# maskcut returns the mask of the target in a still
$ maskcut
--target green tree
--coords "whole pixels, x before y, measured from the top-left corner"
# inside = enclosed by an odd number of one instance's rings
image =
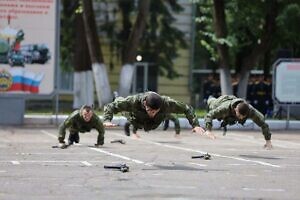
[[[150,0],[141,0],[139,1],[138,10],[138,14],[136,18],[135,23],[130,34],[124,49],[122,63],[122,69],[120,74],[119,85],[119,94],[122,96],[129,96],[132,83],[132,82],[134,70],[134,66],[133,64],[135,61],[136,56],[138,47],[146,26],[148,14],[149,12],[149,6]]]
[[[184,38],[184,33],[176,28],[174,25],[175,19],[171,13],[179,13],[183,11],[183,9],[176,0],[163,1],[161,0],[152,0],[150,6],[150,15],[147,27],[142,39],[141,45],[139,49],[139,54],[143,55],[143,60],[155,64],[152,66],[157,68],[158,72],[161,76],[165,76],[171,79],[176,78],[180,76],[174,68],[174,59],[178,57],[178,49],[183,48],[187,48],[187,44]]]
[[[82,77],[88,76],[91,69],[91,63],[85,34],[85,30],[83,27],[83,23],[82,12],[78,12],[80,5],[80,1],[69,1],[63,0],[62,3],[61,26],[61,63],[61,67],[63,71],[74,71],[74,83],[73,87],[74,95],[73,108],[79,108],[83,104],[94,104],[93,85],[92,79],[88,81],[82,81]]]
[[[275,38],[280,38],[280,40],[276,40],[274,43],[274,48],[282,48],[291,50],[293,58],[299,58],[300,56],[300,28],[299,24],[300,20],[300,7],[299,3],[291,3],[286,6],[278,17],[277,20],[278,28],[278,32],[277,30]]]
[[[101,44],[98,37],[94,14],[93,4],[92,0],[83,1],[79,0],[72,1],[62,0],[61,35],[61,65],[63,70],[68,71],[74,71],[74,100],[73,107],[78,107],[84,103],[90,104],[94,103],[94,83],[95,81],[96,91],[100,108],[104,104],[110,102],[112,98],[109,82],[101,50]],[[93,80],[93,73],[94,74],[94,82]]]
[[[173,24],[176,19],[172,16],[172,12],[177,13],[181,12],[184,9],[174,0],[162,1],[164,0],[150,0],[149,17],[146,22],[146,26],[141,36],[137,50],[132,58],[135,58],[136,54],[142,55],[144,62],[148,62],[152,64],[152,67],[156,68],[160,75],[165,76],[171,79],[181,76],[174,69],[173,64],[174,66],[173,60],[179,56],[177,52],[179,48],[184,48],[188,47],[184,38],[184,33],[176,28]],[[119,0],[118,5],[121,11],[122,19],[122,26],[121,30],[118,30],[115,22],[107,21],[107,23],[103,24],[100,29],[104,31],[111,36],[110,39],[111,53],[116,52],[118,58],[123,59],[123,64],[125,59],[127,51],[125,40],[127,42],[133,26],[132,14],[136,12],[137,8],[133,1],[129,0]],[[136,60],[132,60],[133,63]]]
[[[78,7],[78,1],[72,1],[70,2],[66,0],[62,0],[61,3],[62,9],[61,16],[61,20],[60,22],[61,26],[60,33],[61,31],[60,38],[60,65],[62,70],[65,71],[73,71],[74,52],[73,50],[75,46],[75,31],[74,27],[76,23],[75,22],[75,11]]]
[[[224,5],[225,13],[227,13],[226,17],[224,17],[224,22],[226,25],[219,24],[219,29],[216,25],[213,30],[210,26],[204,26],[204,30],[199,33],[204,35],[203,39],[206,42],[200,41],[203,45],[211,54],[213,58],[223,56],[219,50],[218,56],[213,55],[216,51],[217,45],[226,45],[229,49],[229,66],[236,66],[236,70],[239,72],[240,80],[238,87],[238,96],[242,97],[246,97],[246,92],[249,74],[250,70],[258,64],[261,58],[266,52],[270,50],[272,40],[274,39],[272,35],[276,29],[276,18],[278,14],[278,2],[275,0],[267,0],[263,1],[259,0],[249,1],[236,0],[228,2]],[[216,36],[220,29],[224,31],[224,27],[228,27],[228,34]],[[209,5],[213,1],[206,0],[200,1],[199,6],[203,5]],[[214,1],[211,7],[205,6],[212,11],[214,6],[216,8],[216,3],[220,4],[220,1]]]
[[[229,52],[229,48],[226,42],[221,40],[219,40],[216,45],[217,47],[219,58],[220,81],[221,83],[221,91],[222,95],[229,94],[231,95],[233,93],[231,83],[230,67],[229,69],[230,63]],[[213,14],[215,34],[218,40],[219,39],[226,38],[227,36],[227,27],[225,13],[225,4],[223,0],[214,0],[213,3]]]
[[[93,0],[83,0],[83,16],[84,26],[88,47],[89,52],[92,64],[92,66],[98,99],[99,106],[101,107],[105,104],[111,102],[112,98],[111,88],[109,84],[108,76],[101,48],[101,44],[98,36],[96,24],[94,11],[93,4]]]

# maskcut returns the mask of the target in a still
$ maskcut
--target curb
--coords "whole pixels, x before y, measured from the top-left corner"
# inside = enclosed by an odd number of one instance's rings
[[[26,125],[58,125],[64,121],[68,116],[69,115],[25,115],[24,118],[23,124]],[[269,126],[271,130],[300,130],[300,121],[294,120],[290,120],[289,122],[285,120],[266,120],[266,122]],[[230,126],[228,126],[228,130],[260,130],[260,126],[259,128],[252,120],[247,120],[245,124],[243,125],[237,124]],[[118,125],[119,126],[123,126],[126,122],[127,121],[125,117],[124,117],[117,116],[113,118],[112,122]],[[190,124],[186,118],[179,118],[180,126],[182,128],[191,128]],[[213,125],[214,129],[218,129],[219,128],[221,123],[217,120],[213,120]],[[204,120],[203,118],[199,118],[199,122],[202,127],[204,126]],[[174,125],[172,121],[170,121],[170,128],[174,127]],[[102,116],[98,116],[101,118],[102,120]]]

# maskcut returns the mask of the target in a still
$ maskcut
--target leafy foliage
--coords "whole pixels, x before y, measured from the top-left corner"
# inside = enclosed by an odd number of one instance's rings
[[[195,46],[208,52],[209,58],[213,63],[210,63],[214,66],[218,62],[219,56],[217,52],[217,44],[221,44],[222,45],[224,44],[230,47],[234,46],[234,38],[232,37],[222,38],[218,38],[215,34],[213,24],[212,8],[213,4],[212,0],[199,0],[194,3],[197,3],[196,20],[195,18],[197,32],[196,33],[196,39],[197,45]]]
[[[197,4],[196,31],[196,52],[201,52],[204,57],[202,59],[209,59],[213,62],[209,64],[210,68],[214,68],[218,59],[218,55],[216,49],[216,44],[224,44],[228,45],[232,62],[230,66],[236,66],[238,72],[241,65],[242,58],[248,55],[256,44],[260,43],[264,25],[266,13],[270,6],[273,0],[254,0],[250,1],[238,0],[226,1],[225,7],[228,36],[227,38],[217,38],[216,39],[212,25],[213,16],[212,18],[212,0],[198,0],[193,2]],[[296,0],[279,1],[280,8],[278,17],[277,18],[277,28],[272,35],[274,39],[272,43],[272,48],[269,48],[266,53],[267,54],[272,56],[267,57],[262,56],[260,63],[273,63],[276,59],[276,53],[280,48],[291,49],[294,57],[299,57],[300,55],[299,21],[300,17],[300,7]],[[269,62],[262,62],[262,59],[269,59]],[[201,63],[196,60],[196,65]]]
[[[276,36],[281,38],[282,39],[276,41],[277,45],[282,47],[283,48],[292,49],[294,57],[300,57],[300,33],[299,35],[300,29],[299,23],[300,21],[300,5],[295,3],[293,3],[289,5],[283,10],[281,15],[277,18],[278,28],[278,33]]]
[[[76,41],[74,40],[75,34],[74,23],[75,25],[76,10],[78,9],[79,5],[79,1],[77,0],[73,1],[63,0],[60,2],[62,3],[61,22],[61,30],[60,28],[61,33],[60,38],[60,65],[62,70],[65,71],[72,71],[73,69],[73,65],[74,53],[73,49],[75,48]]]
[[[176,57],[178,57],[178,48],[186,48],[187,46],[183,32],[172,26],[175,20],[172,14],[181,12],[183,8],[178,4],[176,0],[170,0],[166,1],[158,0],[152,0],[150,4],[150,14],[146,29],[139,47],[138,52],[143,58],[143,62],[148,62],[157,66],[161,75],[164,75],[171,79],[180,76],[173,68],[173,62]],[[134,1],[123,0],[119,0],[118,3],[122,16],[122,26],[118,27],[115,20],[108,19],[101,27],[101,31],[104,31],[109,38],[111,55],[116,54],[118,59],[122,58],[126,43],[133,25],[134,17],[131,16],[137,11],[137,5],[135,5]],[[111,58],[111,66],[113,67],[112,60]]]

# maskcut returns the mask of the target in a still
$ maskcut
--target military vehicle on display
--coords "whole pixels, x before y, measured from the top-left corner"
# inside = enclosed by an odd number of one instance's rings
[[[1,37],[1,34],[0,37],[0,63],[5,64],[9,64],[11,67],[18,66],[24,67],[26,63],[27,64],[32,64],[36,63],[41,64],[45,64],[51,57],[51,55],[49,49],[46,44],[29,44],[21,45],[21,41],[25,40],[24,39],[24,34],[23,30],[20,30],[16,32],[14,36],[12,34],[10,38]],[[12,37],[15,40],[11,41]]]

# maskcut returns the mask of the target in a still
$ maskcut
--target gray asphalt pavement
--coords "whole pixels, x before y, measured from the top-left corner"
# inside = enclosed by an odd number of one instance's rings
[[[287,199],[299,199],[300,171],[300,131],[273,131],[273,150],[266,150],[262,148],[264,141],[260,131],[229,131],[226,136],[222,136],[222,132],[216,130],[217,140],[212,140],[192,133],[186,129],[182,131],[180,139],[175,138],[173,129],[166,131],[158,130],[147,133],[140,131],[141,139],[136,139],[125,136],[120,128],[106,129],[105,144],[102,148],[93,148],[97,135],[96,131],[80,135],[81,139],[80,144],[71,146],[67,149],[51,148],[58,143],[56,137],[57,127],[18,127],[0,127],[0,199],[27,199],[70,199],[74,200],[81,199],[170,199],[174,200],[191,199]],[[104,169],[104,165],[116,165],[125,163],[129,168],[129,172],[124,173],[113,169]],[[190,158],[207,152],[211,155],[211,160],[194,159]],[[127,144],[111,143],[115,139],[124,139]]]

